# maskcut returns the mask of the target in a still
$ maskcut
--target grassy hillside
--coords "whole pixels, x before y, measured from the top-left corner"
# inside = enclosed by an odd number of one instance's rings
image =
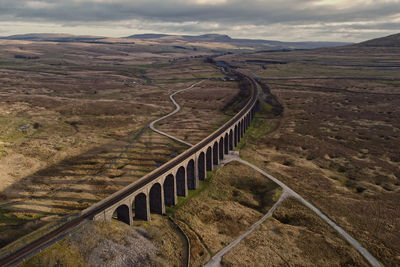
[[[366,41],[359,44],[358,45],[358,46],[369,47],[400,47],[400,33],[399,33],[397,34],[396,34],[380,38],[378,38]]]

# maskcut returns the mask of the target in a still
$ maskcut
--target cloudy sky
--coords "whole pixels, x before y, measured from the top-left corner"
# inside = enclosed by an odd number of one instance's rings
[[[388,35],[400,32],[400,0],[0,0],[0,36],[27,33],[61,33],[84,34],[118,37],[141,33],[197,34],[212,33],[228,34],[233,37],[242,38],[255,38],[286,41],[340,41],[355,42]]]

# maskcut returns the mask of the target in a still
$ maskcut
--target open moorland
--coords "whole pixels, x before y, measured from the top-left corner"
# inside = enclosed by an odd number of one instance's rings
[[[307,208],[299,203],[295,200],[290,198],[285,200],[281,206],[274,212],[273,217],[262,224],[252,233],[223,257],[221,266],[242,266],[256,263],[257,266],[369,266],[353,247],[348,244],[329,226]]]
[[[181,111],[154,125],[158,129],[192,144],[196,143],[225,122],[242,107],[248,96],[243,85],[200,56],[223,51],[225,42],[207,43],[199,49],[193,43],[169,41],[172,37],[162,36],[162,41],[137,36],[132,39],[104,39],[87,42],[68,42],[0,40],[0,126],[0,176],[2,180],[0,200],[0,241],[2,246],[25,236],[0,251],[5,253],[60,225],[83,209],[136,180],[185,150],[187,146],[147,129],[148,123],[174,110],[168,95],[200,81],[196,86],[181,92],[174,97],[181,107]],[[278,178],[322,211],[356,239],[386,266],[400,265],[400,212],[398,208],[400,193],[400,51],[397,47],[373,47],[361,45],[335,48],[282,52],[260,52],[241,54],[224,53],[216,58],[254,76],[262,87],[259,110],[251,126],[237,147],[241,157]],[[190,242],[190,265],[200,266],[246,231],[276,204],[280,204],[273,214],[235,247],[222,257],[221,265],[300,266],[367,266],[366,262],[358,252],[313,212],[291,197],[276,184],[249,167],[237,162],[232,162],[208,173],[197,190],[190,190],[188,198],[179,197],[178,205],[167,208],[167,215],[176,221],[177,226],[165,216],[152,214],[150,222],[135,220],[133,228],[115,220],[108,222],[86,222],[67,237],[25,262],[25,266],[42,265],[85,266],[111,265],[178,266],[185,264],[187,248],[185,237],[177,225],[183,230]]]
[[[221,58],[234,65],[250,69],[263,85],[266,91],[270,90],[277,98],[279,105],[267,98],[267,108],[276,111],[283,109],[283,113],[275,112],[275,116],[266,115],[257,117],[253,134],[241,151],[242,157],[279,178],[319,208],[358,240],[383,263],[389,266],[399,265],[400,229],[400,211],[398,207],[400,196],[400,50],[396,48],[354,46],[341,48],[303,51],[246,54],[240,57],[225,56]],[[260,127],[265,124],[270,127]]]
[[[222,168],[208,173],[207,181],[202,181],[198,190],[190,191],[188,198],[180,197],[178,205],[167,209],[167,214],[175,219],[190,241],[190,266],[202,266],[209,261],[212,256],[246,231],[270,209],[282,194],[281,188],[250,168],[239,163],[230,163]],[[28,260],[23,266],[54,265],[58,263],[68,266],[94,266],[98,264],[115,265],[125,265],[139,263],[144,266],[184,266],[187,248],[181,232],[163,216],[152,214],[151,222],[135,221],[133,228],[115,220],[108,223],[89,222],[71,235]],[[223,257],[221,266],[242,265],[273,266],[290,266],[294,264],[305,266],[335,266],[339,265],[354,266],[367,266],[363,258],[332,229],[308,209],[289,197],[282,202],[271,218],[266,221]],[[92,236],[97,237],[91,241]]]
[[[207,86],[190,89],[197,94],[179,94],[179,101],[197,103],[198,109],[191,107],[190,112],[197,112],[194,131],[190,121],[182,122],[180,128],[186,136],[188,132],[199,137],[189,141],[196,142],[227,120],[231,114],[228,108],[236,100],[240,90],[237,82],[221,80],[225,76],[216,66],[204,62],[204,58],[194,58],[200,53],[192,50],[181,52],[178,48],[145,44],[119,43],[105,44],[41,42],[30,41],[0,40],[0,177],[0,245],[3,246],[45,225],[62,223],[67,215],[72,216],[92,204],[131,183],[185,150],[186,146],[146,129],[149,122],[175,109],[167,96],[175,91],[186,88],[202,79]],[[205,95],[220,94],[219,98],[209,98],[207,106],[200,105]]]
[[[215,81],[205,81],[197,86],[193,89],[182,92],[175,97],[176,101],[180,104],[181,110],[172,116],[156,124],[159,129],[169,134],[192,144],[195,144],[204,138],[213,131],[217,129],[216,125],[222,120],[226,121],[233,116],[245,102],[249,93],[245,87],[239,88],[238,83],[234,81],[227,81],[223,83]],[[212,111],[214,107],[223,111],[224,117],[220,115],[215,116]],[[232,99],[231,95],[237,95],[238,97]],[[241,91],[245,91],[241,98],[240,96]]]
[[[68,237],[46,249],[20,265],[23,266],[95,266],[185,266],[186,254],[185,238],[175,225],[170,222],[167,217],[159,215],[152,215],[152,222],[135,222],[135,226],[129,226],[121,222],[114,220],[108,223],[88,222]]]

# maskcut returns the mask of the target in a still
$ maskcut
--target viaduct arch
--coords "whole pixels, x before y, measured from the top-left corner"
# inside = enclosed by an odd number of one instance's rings
[[[205,172],[205,156],[204,152],[201,152],[198,159],[198,174],[199,180],[205,180],[206,175]]]
[[[149,216],[148,211],[147,199],[147,195],[143,193],[139,193],[134,199],[134,209],[135,219],[144,220],[148,220]]]
[[[206,155],[206,169],[207,171],[211,171],[212,169],[212,151],[211,146],[207,148]]]
[[[165,179],[163,184],[164,198],[164,202],[166,206],[171,206],[176,204],[176,199],[175,180],[173,175],[171,174],[169,174]]]
[[[186,181],[185,168],[182,166],[180,166],[176,174],[177,193],[178,196],[187,196],[187,186]]]
[[[224,143],[224,154],[228,154],[229,150],[229,137],[228,133],[226,133],[224,139],[223,137]]]
[[[118,207],[117,207],[113,213],[113,218],[123,222],[129,225],[130,225],[130,216],[129,207],[125,204],[123,204]]]
[[[195,172],[194,159],[190,160],[187,166],[187,179],[188,189],[192,190],[196,189],[195,176]]]
[[[219,161],[218,150],[218,143],[219,142],[215,141],[213,147],[213,156],[212,154],[213,161],[213,165],[218,165]]]
[[[151,188],[149,193],[150,197],[150,211],[151,213],[155,213],[162,214],[163,213],[162,206],[163,206],[161,185],[159,183],[155,183]]]
[[[222,160],[224,157],[224,141],[223,137],[221,137],[219,143],[219,160]]]

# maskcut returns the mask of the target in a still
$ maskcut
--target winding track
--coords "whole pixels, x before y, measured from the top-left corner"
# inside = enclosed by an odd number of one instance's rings
[[[159,130],[154,127],[155,123],[156,123],[166,118],[171,116],[180,111],[181,107],[180,106],[175,100],[173,97],[175,95],[183,91],[191,89],[195,86],[198,85],[204,81],[205,80],[198,81],[200,82],[195,83],[188,87],[177,91],[170,95],[169,97],[174,105],[175,105],[176,109],[170,113],[162,117],[155,120],[149,124],[150,129],[160,134],[170,138],[174,140],[182,143],[191,147],[194,145],[187,142],[168,134]]]

